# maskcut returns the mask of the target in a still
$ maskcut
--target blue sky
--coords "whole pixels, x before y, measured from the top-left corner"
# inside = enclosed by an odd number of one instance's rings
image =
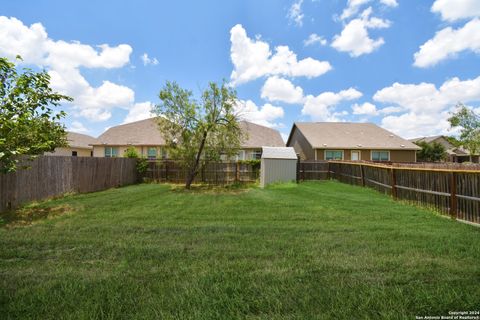
[[[211,81],[227,80],[236,87],[239,99],[238,112],[245,119],[276,128],[286,137],[294,121],[365,121],[374,122],[407,138],[437,134],[451,134],[446,118],[459,100],[475,109],[480,107],[480,0],[439,0],[433,1],[377,0],[191,1],[2,1],[0,7],[0,55],[12,58],[17,54],[23,55],[25,65],[46,69],[51,75],[54,88],[75,98],[74,103],[62,106],[68,114],[65,124],[71,130],[97,136],[111,126],[148,117],[151,105],[158,102],[158,92],[167,80],[175,81],[198,94]]]

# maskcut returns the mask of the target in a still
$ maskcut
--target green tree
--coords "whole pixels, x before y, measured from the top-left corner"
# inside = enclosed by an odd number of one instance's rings
[[[206,90],[202,93],[200,101],[195,100],[191,91],[183,89],[176,83],[167,81],[164,87],[159,93],[160,103],[154,107],[154,112],[158,115],[159,129],[165,139],[171,158],[181,160],[187,172],[185,185],[188,190],[200,169],[202,161],[218,161],[222,155],[230,157],[237,153],[243,137],[234,108],[237,101],[236,92],[224,82],[220,85],[211,82]]]
[[[467,107],[461,103],[457,103],[457,111],[452,114],[448,120],[452,128],[461,127],[459,139],[462,145],[469,151],[471,156],[477,153],[480,149],[480,116],[473,111],[472,109]]]
[[[442,161],[446,159],[447,155],[445,147],[441,144],[437,142],[428,143],[424,141],[419,141],[421,142],[415,143],[423,149],[417,151],[417,160],[425,162],[435,162]]]
[[[17,71],[15,64],[6,58],[0,58],[0,172],[11,172],[16,170],[21,155],[33,156],[53,151],[57,147],[66,146],[66,133],[63,126],[58,121],[66,115],[63,111],[55,112],[53,107],[60,105],[61,101],[73,101],[70,97],[56,93],[50,87],[50,77],[46,71],[36,72],[26,68]]]

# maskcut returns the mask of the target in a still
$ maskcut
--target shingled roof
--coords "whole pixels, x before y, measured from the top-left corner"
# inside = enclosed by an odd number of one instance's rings
[[[246,141],[243,141],[242,148],[260,148],[264,146],[273,147],[285,147],[285,144],[280,134],[277,130],[249,122],[245,121],[241,121],[240,126],[243,132],[246,132],[247,136]]]
[[[164,145],[165,141],[158,130],[158,125],[155,118],[150,118],[148,119],[142,120],[129,123],[112,127],[108,129],[98,137],[96,145],[100,145],[104,144],[109,145],[134,145],[153,146]]]
[[[295,122],[288,141],[289,142],[295,127],[302,133],[310,144],[315,149],[356,149],[360,148],[365,149],[411,150],[420,150],[421,148],[411,142],[400,137],[372,123],[331,122]]]
[[[151,118],[134,122],[113,127],[110,128],[97,138],[95,145],[134,145],[153,146],[164,145],[165,141],[158,129],[156,118]],[[263,126],[244,121],[240,121],[240,126],[247,134],[247,140],[242,144],[242,148],[260,148],[263,146],[284,147],[285,145],[281,137],[280,133],[276,130]]]
[[[67,141],[70,147],[75,148],[93,149],[92,145],[96,143],[96,139],[93,137],[83,134],[76,133],[72,132],[67,132]]]

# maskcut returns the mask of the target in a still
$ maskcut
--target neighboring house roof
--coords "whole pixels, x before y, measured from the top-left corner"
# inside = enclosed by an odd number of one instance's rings
[[[160,132],[155,118],[148,119],[111,127],[98,137],[96,142],[91,144],[98,145],[141,145],[145,146],[152,145],[152,146],[165,145],[165,141]],[[246,141],[242,144],[242,148],[260,148],[263,146],[284,147],[285,145],[281,137],[280,133],[276,130],[263,126],[244,121],[240,121],[240,127],[247,135]]]
[[[245,132],[247,136],[245,141],[242,144],[242,148],[260,148],[264,146],[273,147],[285,147],[285,144],[280,134],[277,130],[249,122],[245,121],[241,121],[240,126],[243,132]]]
[[[424,142],[428,143],[437,142],[443,145],[446,149],[447,154],[451,155],[464,156],[469,156],[470,152],[461,146],[457,147],[450,143],[446,137],[442,135],[438,135],[436,136],[422,137],[418,138],[410,139],[410,141],[415,142]]]
[[[329,122],[295,122],[288,140],[287,146],[296,127],[302,133],[309,143],[314,149],[375,149],[400,150],[420,150],[421,148],[411,142],[396,135],[372,123]]]
[[[96,143],[96,139],[93,137],[83,134],[76,133],[72,132],[67,132],[67,141],[69,145],[69,147],[76,148],[93,149],[92,145]]]
[[[262,147],[262,159],[288,159],[297,160],[297,155],[293,147]]]
[[[142,145],[146,146],[150,145],[153,146],[164,145],[165,141],[160,133],[156,119],[157,118],[150,118],[148,119],[111,127],[98,137],[95,145],[100,145],[104,144],[109,145]]]

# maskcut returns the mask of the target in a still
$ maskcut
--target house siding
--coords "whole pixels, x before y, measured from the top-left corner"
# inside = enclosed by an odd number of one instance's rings
[[[293,147],[294,148],[296,153],[300,156],[301,160],[315,160],[315,153],[312,147],[307,140],[303,134],[297,129],[299,128],[294,127],[293,132],[287,146],[289,147]]]
[[[395,162],[415,162],[416,158],[415,156],[416,152],[415,150],[384,150],[386,151],[390,151],[390,161]],[[342,149],[335,148],[331,149],[315,149],[317,156],[316,160],[324,160],[324,156],[325,150],[342,150],[344,153],[344,160],[351,160],[351,151],[356,151],[359,149]],[[361,160],[371,161],[371,151],[373,150],[367,149],[361,149]],[[306,159],[309,160],[315,160],[313,159]]]
[[[72,152],[75,151],[77,152],[77,156],[82,157],[91,157],[91,153],[92,149],[85,148],[63,147],[61,148],[56,148],[54,152],[49,152],[44,154],[44,155],[53,156],[72,156]]]
[[[107,145],[104,145],[100,146],[93,146],[93,156],[96,157],[105,157],[105,147],[110,147],[119,149],[118,150],[118,157],[123,157],[124,153],[126,152],[128,148],[133,147],[130,145],[131,146],[120,145],[122,146]],[[148,148],[156,147],[156,155],[157,159],[161,158],[161,146],[133,146],[137,152],[139,156],[142,156],[147,157],[148,155]]]

